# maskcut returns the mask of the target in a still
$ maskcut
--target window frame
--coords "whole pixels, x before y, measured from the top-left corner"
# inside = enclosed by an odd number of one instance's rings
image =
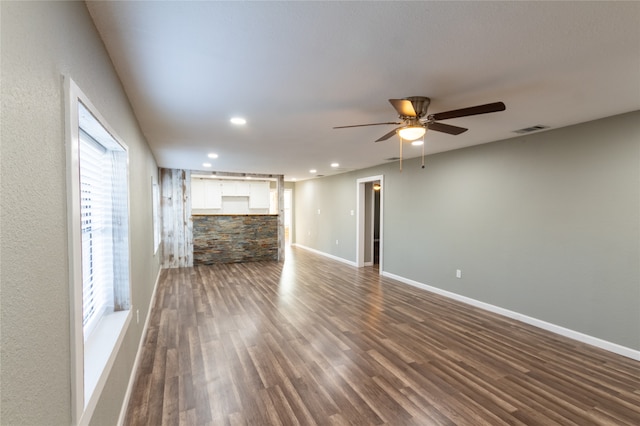
[[[72,79],[66,76],[64,80],[65,96],[65,141],[67,153],[67,211],[70,306],[70,341],[72,425],[88,424],[91,418],[132,319],[133,308],[132,303],[130,209],[130,185],[129,152],[128,146],[116,134],[98,110]],[[122,149],[126,156],[127,220],[129,224],[127,231],[128,262],[128,289],[129,309],[104,316],[97,328],[91,332],[89,339],[85,343],[83,325],[82,231],[81,231],[80,184],[80,166],[79,157],[80,129],[79,104],[83,105]]]

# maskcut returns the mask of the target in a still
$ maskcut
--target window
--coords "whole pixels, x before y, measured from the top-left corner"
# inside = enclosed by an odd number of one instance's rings
[[[100,132],[102,141],[98,141],[89,133],[97,123],[83,105],[79,103],[80,124],[79,139],[80,192],[80,208],[82,241],[83,307],[83,333],[85,342],[105,314],[129,309],[128,290],[128,204],[126,152],[113,138],[104,131]]]
[[[67,80],[68,148],[69,225],[71,292],[71,318],[73,390],[73,424],[84,424],[90,419],[131,318],[130,296],[128,153],[126,145],[110,130],[103,119],[86,97],[72,81]]]

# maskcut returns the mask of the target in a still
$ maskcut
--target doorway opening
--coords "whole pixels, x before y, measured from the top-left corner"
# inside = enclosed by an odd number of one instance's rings
[[[284,229],[285,243],[288,247],[291,243],[292,239],[293,226],[292,213],[292,189],[284,189]]]
[[[357,231],[356,254],[356,263],[358,267],[371,266],[377,266],[381,274],[383,270],[383,205],[383,176],[379,175],[360,179],[357,180]]]
[[[372,219],[373,233],[373,249],[372,264],[377,267],[379,267],[380,251],[380,199],[382,187],[378,181],[372,183],[373,205]]]

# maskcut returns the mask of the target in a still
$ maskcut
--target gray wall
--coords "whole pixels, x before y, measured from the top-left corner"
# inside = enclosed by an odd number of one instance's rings
[[[296,231],[294,243],[302,245],[355,262],[356,215],[351,216],[350,211],[356,209],[356,173],[347,173],[328,178],[306,180],[296,183],[294,200],[295,210],[294,218]]]
[[[153,253],[151,176],[157,177],[157,166],[134,117],[127,99],[83,2],[17,2],[1,1],[0,5],[1,23],[1,115],[1,320],[1,425],[65,425],[71,422],[69,286],[67,234],[67,209],[64,91],[62,75],[69,75],[88,96],[118,135],[128,144],[130,157],[130,223],[132,304],[134,309],[140,309],[141,324],[132,321],[91,423],[113,425],[117,420],[130,375],[159,266],[158,259]]]
[[[640,350],[640,111],[573,126],[429,156],[423,171],[418,159],[406,161],[401,174],[396,163],[296,184],[296,213],[297,243],[355,262],[355,219],[344,212],[355,208],[356,178],[384,174],[384,271],[478,300],[633,349]],[[330,243],[338,236],[342,237],[340,247]],[[462,269],[462,279],[455,278],[455,269]]]

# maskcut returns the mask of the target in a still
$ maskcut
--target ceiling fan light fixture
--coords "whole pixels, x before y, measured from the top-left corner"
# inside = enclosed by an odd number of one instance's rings
[[[414,126],[407,126],[399,129],[398,134],[401,138],[405,140],[412,141],[422,138],[426,132],[426,127],[420,126],[412,125]]]

